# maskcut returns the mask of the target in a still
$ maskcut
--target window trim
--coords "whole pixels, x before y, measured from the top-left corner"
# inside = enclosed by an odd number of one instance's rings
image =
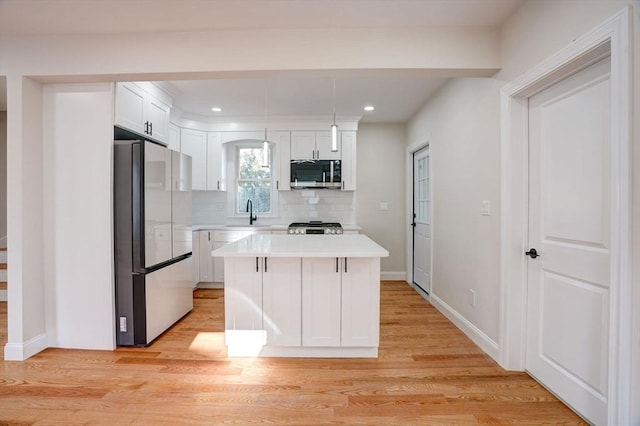
[[[235,211],[238,204],[238,184],[239,178],[238,174],[239,150],[242,148],[261,148],[264,141],[247,139],[238,141],[230,142],[228,144],[231,149],[227,149],[227,179],[230,184],[227,191],[227,216],[230,218],[248,218],[249,213]],[[275,143],[269,141],[269,151],[271,174],[271,189],[270,193],[271,201],[271,212],[267,213],[259,213],[259,217],[268,218],[279,217],[279,204],[278,191],[276,187],[277,176],[276,175],[277,166],[276,162],[277,156],[275,152],[277,148]],[[251,181],[244,178],[243,181]]]

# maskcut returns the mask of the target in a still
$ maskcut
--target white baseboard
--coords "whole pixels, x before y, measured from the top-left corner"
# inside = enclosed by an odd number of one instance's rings
[[[41,334],[23,343],[6,343],[4,350],[4,361],[23,361],[47,348],[47,338],[46,334]]]
[[[477,345],[497,362],[499,358],[499,345],[479,329],[437,296],[435,294],[431,293],[429,297],[431,303],[437,309],[455,325]]]
[[[406,272],[402,271],[382,271],[381,274],[381,280],[398,281],[406,281]]]

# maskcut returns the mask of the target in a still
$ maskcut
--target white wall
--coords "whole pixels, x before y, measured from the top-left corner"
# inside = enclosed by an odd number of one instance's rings
[[[6,234],[7,230],[6,223],[7,206],[6,199],[7,195],[6,191],[7,173],[6,175],[7,165],[7,154],[6,150],[7,146],[7,116],[6,111],[0,111],[0,246],[6,246]]]
[[[8,300],[10,308],[8,312],[8,342],[5,348],[5,360],[19,360],[27,358],[46,347],[43,242],[43,213],[42,112],[42,86],[31,79],[7,76],[8,92],[7,137],[7,237],[10,248],[8,252],[8,281],[13,284],[8,286]]]
[[[633,207],[631,215],[633,219],[632,253],[634,293],[632,294],[634,310],[631,327],[633,346],[631,350],[632,375],[630,381],[632,388],[629,395],[625,395],[631,403],[630,424],[640,424],[640,284],[640,215],[640,113],[640,48],[640,0],[624,1],[620,0],[598,1],[570,1],[540,0],[527,2],[508,22],[502,29],[503,48],[503,68],[495,77],[504,82],[516,77],[569,44],[574,40],[628,5],[633,5],[632,14],[633,53],[634,69],[632,87],[634,87],[632,125],[633,129],[631,138],[634,157],[631,161],[633,177]],[[540,31],[540,22],[544,22],[544,31]]]
[[[492,79],[454,79],[445,84],[408,124],[408,146],[424,143],[429,135],[433,185],[433,207],[432,236],[433,252],[432,299],[439,300],[482,331],[489,346],[497,346],[499,323],[500,236],[500,150],[499,83]],[[491,216],[481,216],[481,200],[491,201]],[[475,290],[477,300],[475,308],[470,305],[470,290]]]
[[[44,142],[43,153],[44,175],[44,242],[47,345],[54,347],[94,349],[113,349],[115,345],[115,312],[114,303],[112,191],[113,93],[111,84],[48,85],[44,89]]]
[[[405,225],[407,220],[403,188],[405,184],[405,140],[406,136],[404,124],[383,124],[361,123],[358,130],[357,143],[357,173],[356,210],[357,224],[362,227],[362,232],[387,249],[391,256],[381,259],[382,279],[406,280]],[[381,209],[381,203],[387,203],[388,210]]]
[[[292,190],[278,192],[278,217],[265,217],[258,214],[257,225],[267,225],[282,224],[287,225],[292,222],[297,222],[313,220],[334,221],[344,224],[356,224],[356,208],[354,192],[348,191],[322,190]],[[228,217],[228,203],[227,192],[205,191],[193,191],[193,224],[197,226],[223,224],[239,225],[248,224],[248,217],[236,218]]]
[[[463,79],[449,82],[418,112],[408,125],[408,146],[421,142],[430,135],[435,190],[433,231],[434,268],[433,272],[435,303],[452,317],[488,352],[495,357],[499,316],[498,301],[500,297],[497,274],[499,267],[499,188],[500,150],[499,90],[503,85],[544,60],[629,4],[634,4],[634,46],[640,46],[640,1],[618,1],[530,0],[506,22],[502,32],[503,69],[492,79]],[[635,161],[634,176],[633,241],[634,283],[640,283],[640,191],[640,112],[640,55],[635,54],[633,138]],[[640,285],[634,287],[634,320],[631,326],[633,332],[631,394],[622,396],[630,398],[630,424],[640,424],[640,298]],[[479,217],[479,200],[491,199],[493,216]],[[468,305],[470,286],[476,286],[480,299],[475,310]]]

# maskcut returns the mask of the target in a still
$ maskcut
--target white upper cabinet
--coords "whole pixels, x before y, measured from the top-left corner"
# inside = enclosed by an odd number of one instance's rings
[[[207,162],[206,166],[207,172],[207,189],[210,190],[224,191],[227,189],[226,176],[226,145],[222,143],[220,132],[208,132],[207,137]]]
[[[318,154],[318,159],[325,160],[341,160],[341,154],[340,150],[341,146],[341,132],[338,132],[337,151],[332,151],[331,135],[331,131],[317,131],[316,134],[316,147]]]
[[[146,109],[146,116],[148,123],[147,130],[150,137],[158,141],[168,144],[169,140],[170,107],[159,100],[148,94],[145,105]]]
[[[334,153],[331,149],[331,131],[295,131],[291,133],[291,160],[335,160],[340,159],[340,140],[338,140],[338,151]]]
[[[302,131],[300,132],[291,132],[291,160],[311,160],[316,159],[316,136],[314,131]]]
[[[272,154],[271,158],[274,163],[272,167],[276,177],[276,189],[280,191],[286,191],[290,190],[290,160],[291,138],[291,132],[268,132],[268,139],[273,145],[275,149],[275,154]]]
[[[169,132],[170,106],[161,100],[156,98],[134,83],[124,82],[116,84],[115,109],[115,124],[153,140],[167,144],[169,143]]]
[[[341,132],[342,146],[341,153],[342,167],[341,171],[342,175],[342,190],[347,191],[356,191],[356,131],[346,131]]]
[[[169,135],[168,148],[181,153],[180,142],[180,127],[170,122],[169,127]]]
[[[192,190],[207,190],[207,132],[183,128],[181,131],[181,152],[192,157]]]

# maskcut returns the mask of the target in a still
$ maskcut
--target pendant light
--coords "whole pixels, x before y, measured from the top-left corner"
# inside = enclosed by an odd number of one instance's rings
[[[265,98],[264,102],[265,122],[264,137],[263,146],[263,150],[262,167],[269,167],[269,144],[267,136],[267,103],[268,87],[267,80],[265,80]]]
[[[338,127],[336,123],[336,106],[335,83],[335,77],[333,80],[333,123],[331,126],[331,152],[338,152]]]

